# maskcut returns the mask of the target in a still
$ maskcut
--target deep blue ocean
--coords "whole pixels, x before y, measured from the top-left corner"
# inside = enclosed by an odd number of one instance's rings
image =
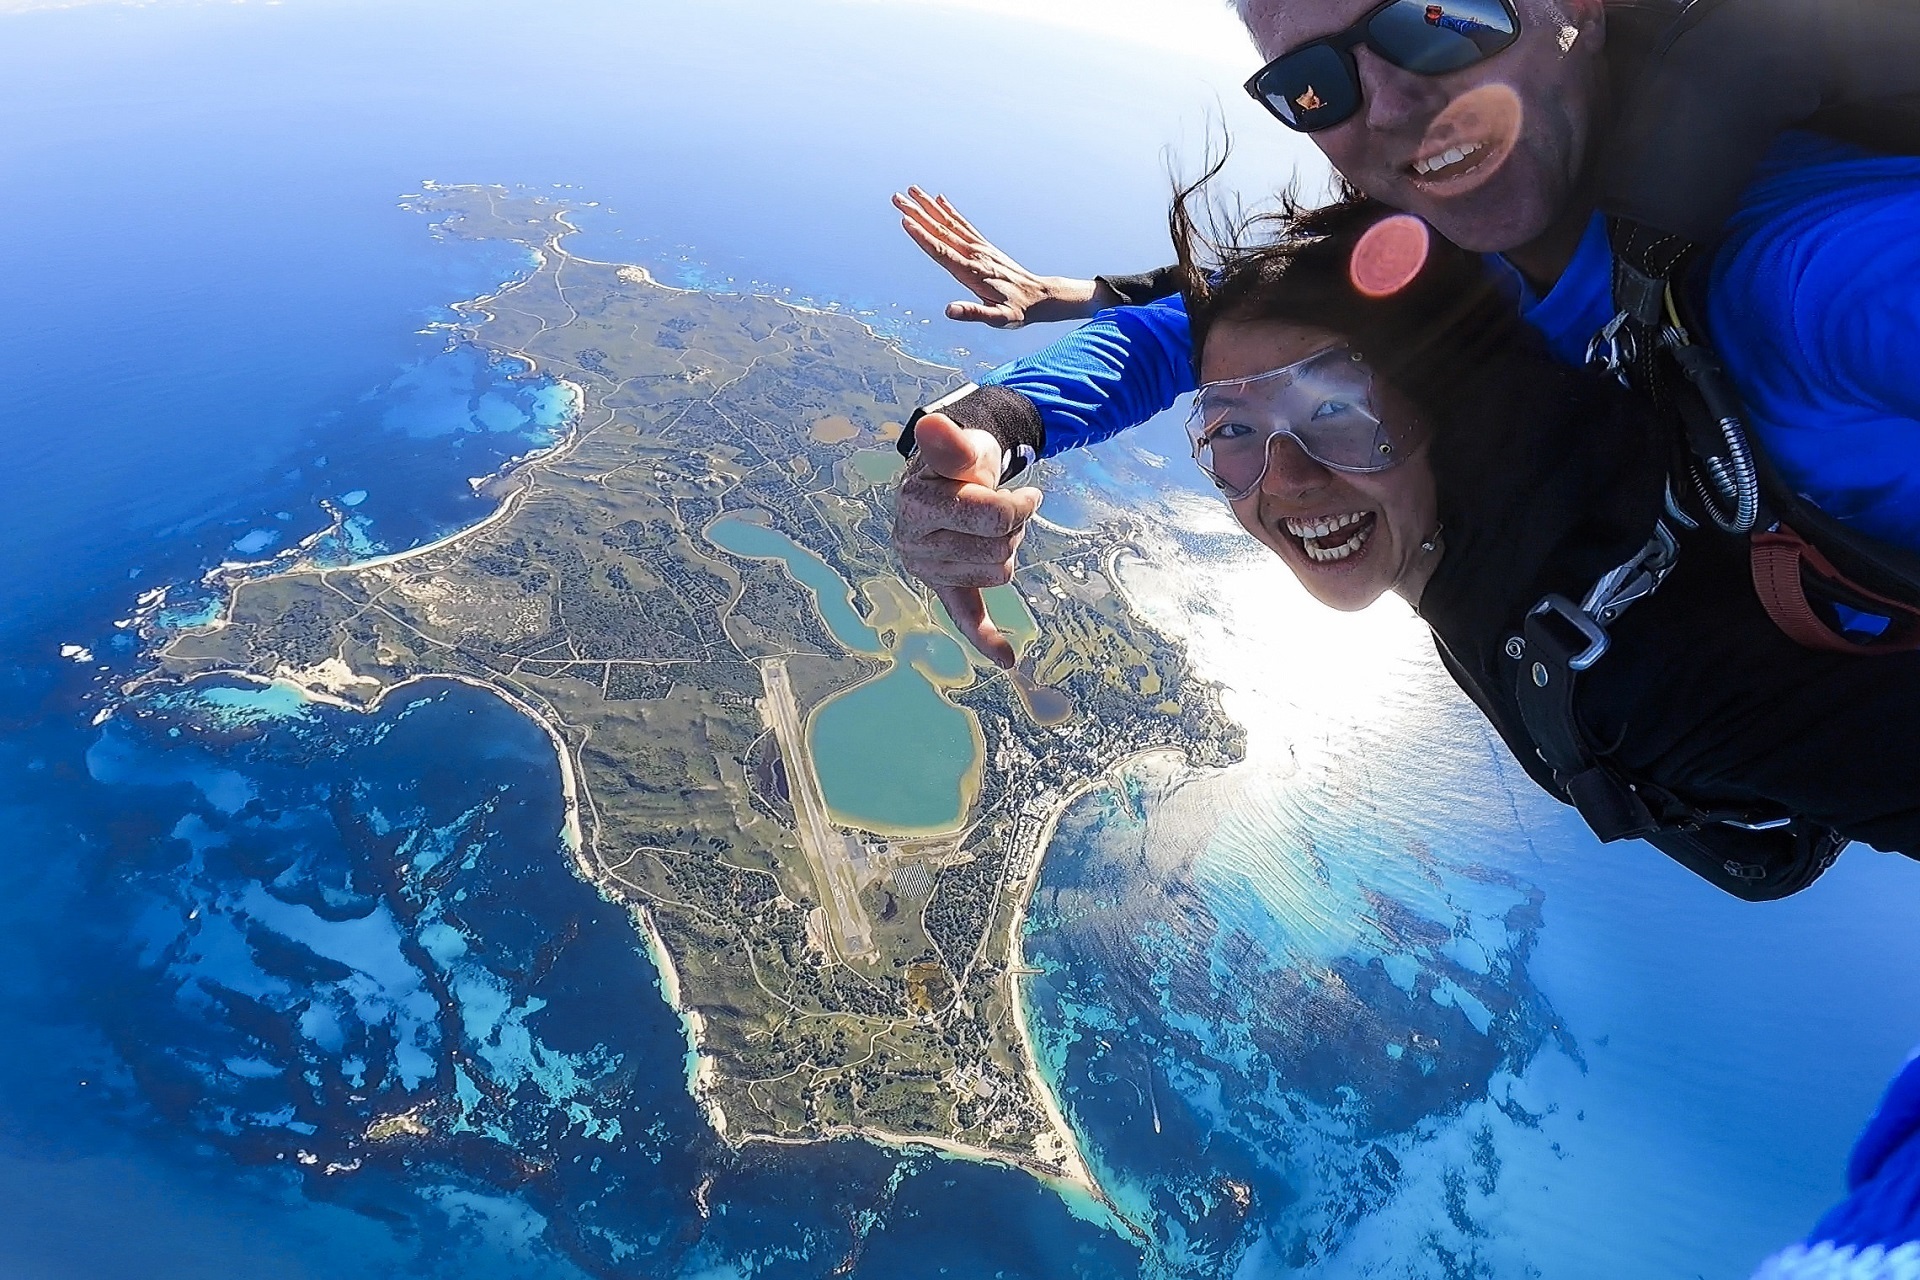
[[[1723,902],[1645,850],[1598,847],[1523,786],[1427,666],[1400,662],[1382,700],[1308,706],[1249,697],[1233,710],[1258,722],[1255,759],[1212,786],[1205,819],[1148,773],[1076,805],[1047,861],[1027,941],[1046,1065],[1120,1208],[1149,1228],[1151,1250],[1018,1172],[855,1145],[729,1152],[687,1096],[685,1040],[629,919],[573,876],[558,848],[558,771],[539,730],[479,691],[431,686],[363,717],[215,684],[120,702],[114,690],[143,666],[124,619],[155,589],[175,626],[207,616],[200,576],[219,562],[264,560],[327,528],[337,558],[416,546],[484,514],[470,482],[551,441],[558,422],[545,384],[447,339],[448,308],[524,268],[512,251],[438,240],[400,201],[426,179],[555,189],[582,206],[579,253],[647,264],[671,283],[768,291],[851,309],[924,354],[966,367],[1044,342],[930,322],[951,292],[896,231],[885,195],[913,180],[938,185],[1030,263],[1071,273],[1144,267],[1162,258],[1163,144],[1191,161],[1209,108],[1233,124],[1243,167],[1284,174],[1293,152],[1230,98],[1236,70],[936,7],[803,0],[380,4],[290,0],[286,4],[107,6],[0,16],[0,341],[6,478],[0,523],[0,1276],[44,1278],[291,1276],[1010,1276],[1248,1275],[1739,1276],[1837,1194],[1846,1143],[1920,1029],[1919,874],[1857,853],[1814,892],[1773,908]],[[424,1156],[353,1162],[345,1140],[428,1093],[457,1099],[460,1123]],[[1072,483],[1148,510],[1174,474],[1164,431],[1086,461]],[[1219,548],[1197,534],[1168,544],[1201,564]],[[1381,653],[1410,652],[1386,623]]]

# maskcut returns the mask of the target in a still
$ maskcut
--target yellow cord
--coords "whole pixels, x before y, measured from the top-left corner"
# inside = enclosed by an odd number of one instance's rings
[[[1671,323],[1679,337],[1681,344],[1684,345],[1690,342],[1690,338],[1678,315],[1670,281],[1665,285],[1664,292],[1665,307]]]

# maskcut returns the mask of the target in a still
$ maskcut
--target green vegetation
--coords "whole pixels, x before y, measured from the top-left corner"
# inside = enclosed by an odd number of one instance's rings
[[[568,442],[494,482],[498,516],[437,546],[352,568],[297,567],[272,577],[233,581],[226,617],[165,647],[160,678],[229,671],[281,678],[360,706],[409,680],[449,676],[480,682],[525,706],[557,736],[575,779],[580,873],[651,919],[677,972],[681,1003],[701,1016],[702,1089],[730,1134],[814,1138],[851,1125],[957,1141],[1041,1168],[1065,1167],[1027,1072],[1016,1021],[1009,932],[1041,853],[1039,835],[1065,793],[1141,749],[1177,746],[1197,762],[1225,762],[1239,748],[1210,688],[1194,682],[1181,651],[1130,612],[1107,567],[1125,528],[1072,538],[1037,530],[1019,583],[1038,622],[1022,676],[1048,685],[1055,727],[1040,724],[1004,675],[941,652],[924,596],[893,574],[878,454],[912,406],[946,388],[950,372],[911,359],[852,320],[763,300],[659,288],[637,269],[570,257],[563,209],[493,188],[435,188],[413,202],[445,235],[526,242],[542,259],[529,279],[464,307],[468,339],[579,387],[583,414]],[[811,759],[783,759],[773,729],[776,705],[800,716],[888,669],[885,649],[913,654],[980,734],[988,764],[963,829],[941,836],[881,839],[804,821],[795,787],[816,777]],[[807,552],[803,587],[787,571],[801,559],[705,536],[722,519]],[[1015,600],[997,599],[995,612],[1032,633]]]

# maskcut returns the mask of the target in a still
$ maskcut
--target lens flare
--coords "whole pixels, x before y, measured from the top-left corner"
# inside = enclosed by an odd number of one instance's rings
[[[1349,264],[1350,280],[1357,291],[1368,298],[1385,298],[1398,292],[1414,280],[1426,263],[1431,247],[1430,232],[1425,222],[1412,215],[1400,214],[1385,218],[1366,231],[1354,246]]]
[[[1519,95],[1510,85],[1486,82],[1453,98],[1428,126],[1416,154],[1420,158],[1444,157],[1449,160],[1421,182],[1433,195],[1449,198],[1464,195],[1490,181],[1500,170],[1519,142],[1524,126],[1524,109]]]

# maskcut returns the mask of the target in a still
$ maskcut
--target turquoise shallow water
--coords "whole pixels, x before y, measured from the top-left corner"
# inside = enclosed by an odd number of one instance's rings
[[[724,517],[708,527],[704,536],[723,549],[744,556],[776,560],[784,564],[790,576],[813,594],[820,616],[836,640],[852,651],[874,655],[884,651],[880,637],[854,607],[850,585],[819,557],[772,528],[735,517]]]
[[[56,874],[10,861],[0,879],[22,915],[4,945],[33,994],[14,997],[8,1030],[35,1058],[5,1064],[10,1103],[32,1109],[11,1123],[0,1172],[18,1219],[0,1237],[0,1271],[77,1277],[254,1275],[269,1260],[289,1275],[513,1277],[825,1275],[855,1246],[880,1277],[931,1247],[964,1272],[1104,1275],[1129,1265],[1125,1249],[1076,1223],[1058,1199],[1023,1175],[852,1145],[736,1156],[714,1138],[685,1088],[682,1032],[629,917],[573,876],[556,839],[562,816],[556,761],[542,732],[498,699],[463,685],[423,685],[367,717],[292,700],[284,689],[214,682],[130,703],[85,737],[80,775],[44,781],[41,790],[111,818],[100,844],[69,850]],[[1028,1242],[1012,1250],[969,1239],[981,1213],[1014,1225]],[[409,1113],[434,1135],[362,1142],[373,1121]],[[3,812],[25,824],[38,812],[8,792]],[[49,1175],[34,1176],[34,1152],[60,1152]],[[710,1221],[695,1208],[696,1187],[720,1210]],[[83,884],[87,909],[71,913],[65,895]],[[149,1216],[138,1236],[103,1229]]]
[[[896,660],[924,670],[937,680],[951,682],[967,680],[972,668],[972,663],[963,647],[944,634],[931,632],[914,632],[904,637],[894,651]]]
[[[965,677],[971,665],[958,645],[942,634],[921,632],[908,635],[894,651],[893,669],[822,704],[809,723],[809,740],[816,771],[830,808],[845,821],[879,830],[939,830],[954,827],[963,819],[980,759],[978,743],[968,713],[947,703],[920,668],[948,681]]]
[[[828,807],[844,822],[881,831],[946,830],[960,823],[977,783],[979,749],[968,713],[946,702],[927,674],[945,681],[965,680],[971,668],[964,650],[944,633],[914,632],[899,640],[890,652],[892,669],[823,703],[809,720],[809,746]],[[832,636],[850,650],[876,656],[890,651],[855,609],[849,585],[825,562],[778,531],[734,517],[724,517],[706,529],[708,539],[734,554],[780,560],[794,579],[808,588]]]
[[[1337,789],[1301,790],[1281,764],[1148,841],[1155,791],[1089,796],[1048,857],[1027,946],[1046,971],[1033,1000],[1051,1071],[1121,1200],[1152,1219],[1153,1251],[1083,1221],[1025,1175],[849,1144],[736,1154],[715,1141],[684,1092],[684,1043],[628,922],[571,877],[557,840],[557,776],[539,733],[482,694],[435,688],[362,719],[222,685],[139,719],[94,719],[139,664],[120,619],[144,590],[172,584],[170,625],[210,618],[192,584],[218,560],[274,553],[347,513],[328,555],[367,555],[436,537],[488,508],[467,482],[552,437],[554,388],[447,345],[448,307],[524,270],[524,258],[436,240],[397,202],[421,180],[580,184],[593,256],[650,262],[665,279],[837,299],[965,364],[1049,339],[921,325],[950,295],[894,231],[887,190],[930,179],[1046,270],[1124,270],[1161,262],[1167,99],[1223,100],[1244,157],[1278,140],[1222,76],[1156,52],[1075,45],[929,8],[803,3],[293,3],[99,8],[0,17],[3,164],[1,347],[22,370],[0,407],[8,458],[0,675],[0,1022],[0,1273],[85,1280],[325,1276],[1034,1277],[1198,1274],[1226,1259],[1244,1275],[1732,1276],[1806,1224],[1837,1190],[1845,1145],[1919,1028],[1912,869],[1856,854],[1805,900],[1757,910],[1715,898],[1645,849],[1596,846],[1515,780],[1466,721],[1446,733],[1467,782],[1419,735],[1411,764],[1335,717],[1300,740],[1341,746]],[[1184,457],[1178,425],[1108,446],[1061,476],[1047,513],[1078,526],[1108,491],[1145,519]],[[328,1174],[371,1114],[432,1092],[451,1137]],[[987,64],[1023,93],[970,100],[903,91],[901,67],[956,85]],[[528,76],[529,51],[565,59],[560,88]],[[1481,828],[1453,819],[1490,796],[1508,815]]]

